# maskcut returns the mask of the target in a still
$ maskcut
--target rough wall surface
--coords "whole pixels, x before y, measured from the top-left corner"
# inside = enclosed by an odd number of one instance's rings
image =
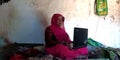
[[[120,43],[117,41],[120,41],[120,37],[119,39],[120,33],[120,26],[119,28],[120,24],[120,0],[108,0],[108,15],[106,16],[99,16],[95,15],[94,5],[95,1],[96,0],[53,0],[51,1],[47,0],[43,1],[41,0],[37,0],[32,2],[34,3],[33,6],[38,11],[42,11],[43,13],[43,14],[47,15],[46,18],[49,25],[50,23],[50,18],[52,14],[56,13],[60,13],[64,15],[66,19],[65,26],[66,26],[66,30],[69,34],[71,38],[72,41],[73,39],[73,28],[76,27],[88,28],[89,29],[89,33],[88,36],[91,37],[96,40],[104,44],[109,46],[120,47]]]

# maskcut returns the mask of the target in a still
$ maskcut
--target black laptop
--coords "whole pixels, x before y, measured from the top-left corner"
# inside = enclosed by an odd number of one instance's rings
[[[75,27],[74,30],[73,43],[73,47],[74,49],[79,48],[86,47],[87,45],[88,33],[88,29],[86,28],[81,28]]]

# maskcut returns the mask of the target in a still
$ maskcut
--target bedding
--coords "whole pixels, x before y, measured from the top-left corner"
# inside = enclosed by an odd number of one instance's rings
[[[3,60],[10,60],[10,59],[12,60],[12,57],[15,57],[16,55],[16,54],[24,56],[24,59],[27,60],[31,59],[32,60],[65,60],[60,58],[59,58],[46,53],[44,49],[44,44],[36,44],[38,45],[34,44],[27,44],[29,45],[25,44],[12,44],[12,45],[5,47],[1,50],[3,50],[1,53],[4,58],[6,58]],[[94,41],[94,45],[92,42],[89,42],[90,41],[89,39],[88,43],[87,47],[89,51],[88,55],[83,55],[82,57],[82,55],[75,59],[77,60],[84,59],[88,58],[88,60],[120,60],[120,48],[106,47],[102,44],[93,40]]]

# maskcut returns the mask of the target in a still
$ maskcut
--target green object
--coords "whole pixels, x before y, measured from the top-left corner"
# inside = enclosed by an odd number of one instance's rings
[[[108,14],[108,9],[107,0],[96,0],[96,5],[95,3],[96,7],[96,14],[100,16],[104,16]]]
[[[88,38],[88,45],[90,45],[96,47],[102,47],[104,45],[96,41],[91,38]]]
[[[115,53],[113,48],[108,47],[108,48],[103,49],[109,53],[109,56],[111,60],[116,60],[117,56],[117,54]]]

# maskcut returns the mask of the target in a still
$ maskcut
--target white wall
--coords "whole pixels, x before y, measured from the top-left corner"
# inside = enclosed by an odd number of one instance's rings
[[[120,38],[120,12],[119,14],[120,10],[119,10],[120,5],[120,1],[118,0],[109,0],[108,3],[108,12],[109,12],[107,16],[99,16],[95,15],[94,10],[94,4],[95,0],[55,0],[51,1],[47,0],[41,1],[43,0],[35,0],[35,1],[33,0],[33,8],[34,6],[37,11],[42,11],[46,16],[46,18],[49,25],[50,23],[50,19],[52,15],[53,14],[57,12],[58,13],[60,13],[64,15],[66,19],[65,22],[66,31],[69,33],[71,40],[73,40],[73,28],[76,27],[88,28],[89,30],[88,38],[89,37],[90,37],[97,41],[102,43],[108,46],[115,47],[120,47],[120,42],[119,44]]]
[[[33,17],[35,16],[31,11],[31,8],[33,8],[37,15],[38,16],[43,16],[39,18],[42,19],[39,21],[43,23],[39,23],[45,28],[45,27],[50,24],[50,19],[52,15],[52,14],[56,13],[60,13],[64,15],[66,19],[65,22],[66,31],[67,31],[70,36],[71,40],[73,40],[73,28],[76,27],[88,28],[89,29],[88,36],[94,39],[95,40],[100,42],[108,46],[115,47],[120,47],[120,42],[119,44],[120,38],[120,11],[119,9],[120,5],[120,1],[118,0],[109,0],[108,3],[108,8],[109,6],[108,12],[109,12],[107,16],[99,16],[95,15],[94,10],[94,1],[96,0],[51,0],[53,1],[49,0],[23,0],[11,0],[14,1],[14,4],[9,4],[16,8],[13,9],[13,8],[9,10],[9,8],[3,8],[1,5],[0,8],[2,7],[2,9],[0,9],[0,11],[3,11],[7,9],[8,9],[7,13],[8,12],[10,11],[15,12],[8,15],[6,13],[1,16],[10,17],[11,17],[12,14],[13,20],[15,17],[15,20],[22,20],[22,19],[26,21],[30,19],[37,19],[35,18],[28,18],[26,17],[33,16]],[[6,30],[3,26],[2,29],[3,27],[2,31],[4,31]],[[6,19],[2,17],[2,19],[0,16],[1,20]],[[30,12],[30,13],[26,15],[24,14],[27,13],[29,12]],[[18,3],[17,1],[21,2],[23,3]],[[26,6],[26,3],[28,5]],[[6,26],[6,25],[7,24],[3,25]],[[18,28],[17,32],[19,30]],[[27,7],[28,7],[29,8],[25,8]],[[9,21],[8,24],[10,23]],[[16,7],[15,5],[16,3]],[[8,7],[10,7],[9,5]],[[30,15],[31,13],[32,15]],[[13,23],[15,23],[14,21]],[[12,26],[11,24],[10,26]],[[15,26],[14,24],[13,26]],[[25,6],[24,4],[25,3]],[[30,8],[30,11],[29,10]],[[3,12],[0,12],[1,13]],[[21,23],[22,25],[22,22]]]
[[[22,43],[44,43],[44,28],[42,24],[39,19],[35,11],[32,7],[28,6],[30,5],[30,2],[26,0],[10,0],[12,1],[8,3],[9,5],[4,4],[4,5],[1,6],[1,10],[2,9],[6,10],[7,8],[7,7],[11,7],[3,16],[1,13],[1,15],[3,18],[0,20],[2,22],[4,22],[4,20],[1,20],[4,18],[4,15],[6,19],[7,17],[6,21],[7,19],[7,22],[10,22],[6,24],[2,24],[0,25],[4,25],[2,29],[5,30],[6,33],[7,31],[9,39],[13,42]],[[5,5],[6,7],[2,7]],[[7,11],[3,11],[1,12],[5,12]]]

